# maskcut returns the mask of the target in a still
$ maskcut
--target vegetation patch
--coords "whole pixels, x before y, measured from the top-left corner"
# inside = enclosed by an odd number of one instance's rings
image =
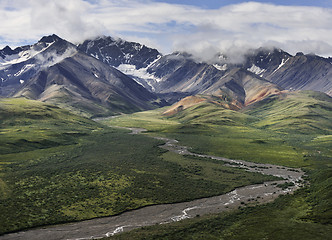
[[[260,206],[240,208],[236,211],[201,217],[166,225],[147,227],[118,235],[111,238],[118,239],[331,239],[332,200],[332,140],[331,136],[332,128],[332,101],[330,97],[319,93],[305,91],[276,96],[270,96],[264,100],[251,105],[238,112],[225,109],[211,103],[205,103],[196,105],[167,118],[156,111],[150,111],[150,118],[162,119],[175,122],[173,124],[165,124],[161,130],[146,128],[151,131],[145,134],[165,136],[179,140],[181,145],[190,146],[193,152],[237,159],[249,160],[255,162],[276,164],[291,167],[301,167],[308,175],[306,181],[310,181],[310,185],[298,191],[294,194],[280,197],[275,202]],[[198,175],[205,171],[222,171],[221,168],[209,170],[195,163],[190,168],[186,167],[186,160],[181,165],[187,169],[187,174]],[[120,116],[116,121],[124,126],[131,125],[132,121],[126,119],[122,122]],[[135,115],[135,123],[140,123],[140,115]],[[289,184],[279,185],[283,189],[287,188]]]
[[[0,210],[1,214],[0,223],[1,233],[39,226],[80,220],[116,214],[129,210],[153,204],[180,202],[221,194],[231,190],[236,187],[275,179],[271,177],[223,166],[223,162],[211,161],[188,156],[182,156],[167,152],[159,147],[164,142],[141,135],[131,135],[125,130],[108,128],[92,121],[69,113],[56,107],[33,101],[16,99],[1,101],[3,112],[11,113],[3,121],[1,127],[2,139],[2,146],[0,156],[0,193],[1,199]],[[23,113],[29,108],[38,118]]]
[[[129,232],[116,235],[108,239],[133,239],[138,240],[143,239],[147,240],[158,239],[172,240],[181,239],[234,239],[238,240],[257,239],[288,240],[286,239],[331,239],[332,228],[332,224],[322,224],[311,219],[306,219],[311,213],[312,206],[308,199],[310,195],[311,188],[307,188],[299,191],[292,195],[285,195],[279,198],[272,203],[253,207],[242,207],[238,210],[205,216],[199,216],[191,219],[165,225],[159,225],[133,230]],[[323,216],[321,211],[319,217]]]

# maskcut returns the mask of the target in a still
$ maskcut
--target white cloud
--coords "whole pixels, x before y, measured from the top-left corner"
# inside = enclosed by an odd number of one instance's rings
[[[3,6],[0,10],[0,20],[1,24],[0,33],[0,41],[16,44],[27,41],[35,41],[42,36],[55,33],[71,41],[80,41],[83,39],[101,34],[105,31],[101,23],[96,20],[89,17],[89,10],[93,7],[90,3],[80,0],[68,0],[64,1],[50,0],[0,0],[4,2]]]
[[[182,49],[193,52],[203,59],[209,58],[217,51],[227,52],[236,61],[240,60],[241,53],[249,48],[274,45],[280,47],[293,54],[298,51],[308,53],[312,52],[322,55],[332,55],[332,29],[329,25],[332,21],[332,9],[315,7],[291,6],[282,6],[250,2],[226,6],[219,9],[204,9],[192,6],[155,2],[151,0],[68,0],[64,1],[52,0],[0,0],[4,2],[4,6],[0,11],[0,20],[1,24],[0,33],[0,41],[13,43],[25,40],[35,40],[46,34],[55,33],[71,41],[78,41],[101,34],[119,36],[131,40],[141,40],[150,46],[159,47],[165,52]]]
[[[329,26],[332,21],[332,10],[312,7],[299,7],[279,6],[251,2],[249,3],[240,4],[225,7],[218,10],[213,10],[198,17],[195,24],[196,28],[194,32],[180,33],[174,37],[174,44],[175,48],[184,48],[188,50],[193,49],[204,58],[209,58],[209,50],[216,48],[223,52],[229,52],[234,61],[238,61],[239,54],[249,48],[257,48],[263,46],[271,46],[271,44],[284,49],[294,54],[296,51],[313,52],[324,55],[332,55],[332,46],[328,44],[332,41],[332,28]]]
[[[64,53],[60,54],[60,55],[56,53],[56,51],[51,52],[47,52],[47,54],[40,54],[36,55],[36,63],[38,68],[40,69],[44,69],[54,65],[69,57],[71,57],[77,53],[77,52],[76,48],[72,47],[69,47]]]

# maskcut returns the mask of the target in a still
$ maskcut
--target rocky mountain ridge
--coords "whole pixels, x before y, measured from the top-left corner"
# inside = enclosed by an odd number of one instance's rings
[[[243,66],[248,70],[274,83],[283,88],[290,90],[313,90],[327,93],[328,95],[332,95],[332,65],[329,58],[325,58],[311,54],[304,55],[303,53],[298,53],[294,56],[291,55],[279,49],[268,50],[266,49],[259,49],[254,53],[247,56],[247,61]]]
[[[62,39],[55,35],[51,35],[40,39],[36,44],[19,47],[13,50],[8,46],[1,50],[0,51],[0,96],[9,96],[15,93],[15,90],[41,70],[53,65],[59,62],[65,58],[71,56],[77,52],[75,45]]]
[[[217,53],[215,58],[208,63],[195,60],[195,57],[188,53],[176,52],[166,55],[156,54],[144,55],[144,59],[151,59],[148,63],[142,65],[128,59],[120,64],[116,64],[101,60],[116,67],[132,77],[138,82],[151,91],[159,93],[172,92],[187,92],[191,94],[208,93],[207,89],[213,89],[212,85],[233,71],[230,70],[239,68],[243,71],[247,71],[253,73],[257,79],[263,79],[276,85],[280,88],[292,91],[301,90],[312,90],[332,94],[332,67],[330,58],[325,58],[310,54],[306,55],[299,53],[294,56],[278,48],[258,48],[260,49],[250,50],[244,57],[245,61],[240,64],[227,63],[227,55]],[[90,48],[88,53],[92,55],[104,52],[104,48],[100,47],[94,49]],[[89,45],[97,46],[100,40],[90,40]],[[133,49],[138,48],[132,43],[127,43],[126,46],[131,44]],[[146,52],[153,52],[153,48]]]
[[[126,75],[112,67],[78,50],[76,46],[62,39],[55,35],[44,37],[37,43],[33,45],[15,49],[11,51],[7,47],[1,51],[2,55],[1,73],[3,74],[2,81],[0,87],[2,95],[6,97],[25,97],[31,99],[52,103],[69,109],[79,114],[89,117],[103,115],[110,115],[122,113],[127,113],[149,109],[161,106],[163,103],[159,101],[156,95],[150,92]]]
[[[222,54],[209,63],[197,61],[191,54],[183,52],[175,52],[164,56],[157,50],[141,44],[104,36],[91,40],[87,40],[77,46],[55,35],[51,35],[42,38],[35,44],[12,49],[8,46],[0,51],[0,95],[5,97],[20,96],[50,102],[83,112],[88,116],[114,114],[144,110],[175,102],[186,96],[203,95],[219,96],[223,99],[230,99],[233,105],[240,108],[259,101],[271,95],[281,94],[286,90],[290,91],[301,90],[313,90],[332,95],[332,67],[331,60],[314,55],[306,55],[299,53],[294,56],[278,48],[266,49],[262,48],[250,51],[246,54],[244,63],[238,64],[227,63],[227,56]]]
[[[103,36],[97,38],[93,40],[87,40],[82,43],[78,45],[78,49],[112,66],[117,67],[122,64],[126,64],[135,65],[139,69],[147,67],[153,61],[162,55],[155,49],[149,48],[146,46],[139,43],[134,42],[130,42],[120,39],[115,39],[111,37]]]

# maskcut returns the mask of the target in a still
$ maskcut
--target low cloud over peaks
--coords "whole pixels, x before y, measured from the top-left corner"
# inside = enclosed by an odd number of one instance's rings
[[[278,6],[270,4],[265,4],[251,2],[240,4],[227,6],[218,10],[208,10],[209,14],[201,14],[200,21],[191,32],[180,33],[173,38],[174,49],[184,49],[195,54],[203,59],[210,59],[216,51],[222,52],[229,56],[231,62],[237,62],[242,61],[242,57],[249,49],[263,47],[279,47],[293,54],[299,51],[327,56],[332,55],[332,46],[329,44],[332,39],[332,30],[329,26],[329,23],[332,19],[332,10],[314,7],[302,7]]]
[[[89,37],[94,36],[103,32],[102,29],[103,29],[102,25],[97,22],[92,22],[89,18],[85,18],[85,15],[88,14],[91,4],[84,2],[80,0],[70,0],[62,1],[52,0],[48,1],[42,0],[34,0],[32,4],[31,13],[31,24],[34,29],[46,29],[50,28],[49,32],[50,31],[54,31],[56,33],[69,40],[76,42]]]
[[[8,44],[13,43],[12,45],[20,45],[20,42],[24,42],[29,41],[33,42],[42,36],[49,35],[54,33],[70,41],[79,42],[90,37],[102,34],[105,29],[102,24],[97,21],[93,21],[89,16],[93,5],[83,0],[68,0],[64,1],[50,0],[5,0],[5,7],[0,10],[0,20],[2,24],[0,31],[1,36],[0,41],[5,42]]]
[[[112,0],[69,0],[64,2],[55,0],[5,0],[5,6],[0,11],[0,20],[2,24],[0,31],[2,46],[12,43],[17,45],[25,40],[35,40],[44,35],[55,33],[70,41],[77,42],[99,35],[106,35],[119,36],[125,39],[138,41],[153,47],[157,47],[165,53],[178,50],[190,52],[203,60],[212,58],[216,52],[226,53],[233,62],[241,61],[241,54],[249,49],[264,46],[272,46],[279,47],[293,54],[299,51],[306,53],[314,53],[325,56],[332,56],[332,29],[329,25],[332,21],[332,9],[328,8],[297,6],[286,6],[249,2],[225,6],[218,9],[205,9],[194,6],[164,3],[147,0],[118,1]]]

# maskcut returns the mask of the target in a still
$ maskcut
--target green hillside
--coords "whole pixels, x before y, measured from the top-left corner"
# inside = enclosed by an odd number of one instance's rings
[[[129,135],[128,131],[106,127],[93,121],[72,114],[57,107],[40,102],[22,99],[0,99],[1,118],[0,173],[0,234],[38,226],[88,219],[116,214],[147,205],[165,203],[179,202],[226,193],[237,187],[271,180],[275,178],[228,167],[221,162],[179,155],[165,151],[158,147],[163,142],[141,135]],[[193,164],[199,171],[192,171]]]
[[[128,135],[127,131],[108,127],[48,104],[22,99],[0,99],[1,136],[0,155],[0,228],[2,233],[38,226],[111,215],[151,204],[178,202],[225,193],[236,187],[269,180],[273,178],[227,167],[221,162],[189,156],[180,156],[158,148],[162,142],[143,135]],[[124,239],[138,239],[142,236],[151,239],[192,239],[204,236],[208,239],[243,239],[257,236],[272,239],[276,231],[281,231],[280,239],[284,239],[291,234],[327,239],[331,232],[332,207],[331,202],[332,159],[331,111],[331,100],[326,95],[309,92],[304,92],[272,97],[240,111],[233,111],[211,101],[202,102],[170,116],[162,115],[166,108],[120,116],[102,121],[109,125],[143,127],[149,130],[146,134],[176,138],[183,144],[191,147],[191,151],[238,159],[243,159],[258,162],[279,164],[292,167],[301,167],[307,172],[310,185],[294,194],[277,199],[274,203],[217,215],[207,216],[160,227],[147,228],[124,234]],[[192,172],[192,166],[200,170]]]
[[[300,167],[312,164],[308,161],[309,152],[314,148],[321,148],[325,150],[316,150],[323,156],[331,154],[328,147],[331,143],[332,123],[332,99],[326,95],[309,91],[273,96],[239,111],[227,109],[213,102],[203,102],[188,108],[171,116],[165,116],[161,113],[167,108],[125,115],[106,121],[106,124],[131,127],[142,127],[148,129],[150,134],[167,136],[178,139],[185,145],[191,146],[193,151],[237,159],[249,160],[257,162],[280,164],[293,167]],[[317,151],[311,154],[317,155]]]
[[[308,134],[312,133],[332,134],[332,98],[324,94],[310,91],[304,91],[298,92],[273,96],[267,98],[250,106],[242,112],[259,119],[254,124],[255,127],[288,133],[301,133]]]
[[[93,131],[101,130],[103,127],[90,120],[71,114],[69,112],[55,106],[32,100],[27,100],[22,98],[14,99],[0,99],[0,131],[1,136],[0,141],[0,153],[5,154],[17,152],[22,152],[39,149],[76,143],[78,139],[77,137],[91,133]]]
[[[332,134],[332,100],[326,94],[304,91],[269,97],[262,101],[238,111],[229,110],[211,102],[200,103],[170,116],[163,116],[160,111],[151,111],[122,116],[108,121],[108,124],[127,126],[143,126],[149,130],[146,134],[170,136],[179,140],[181,144],[192,147],[191,151],[238,159],[243,159],[258,162],[277,164],[294,167],[301,167],[308,175],[309,185],[292,195],[287,195],[278,199],[272,203],[261,206],[244,208],[231,212],[195,218],[168,225],[147,227],[118,235],[112,238],[117,239],[276,239],[331,239],[332,233]],[[143,124],[146,120],[152,123],[163,122],[161,126]]]

